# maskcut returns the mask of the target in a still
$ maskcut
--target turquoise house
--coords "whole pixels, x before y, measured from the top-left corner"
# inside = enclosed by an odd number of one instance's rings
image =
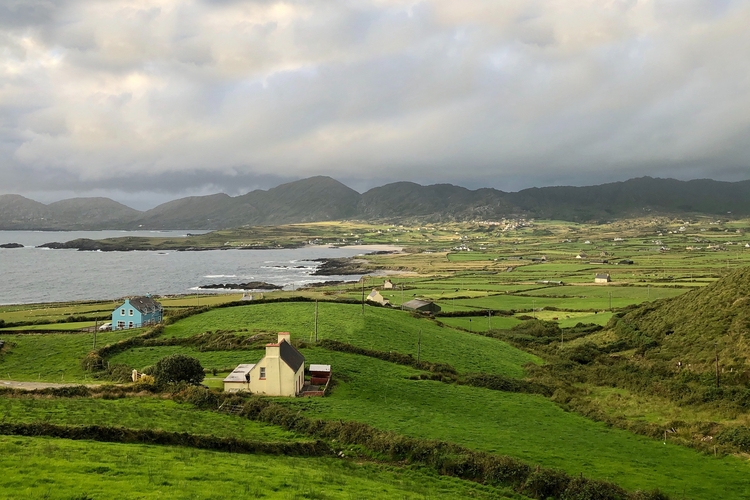
[[[156,324],[161,322],[163,313],[161,304],[149,296],[126,299],[124,303],[114,310],[112,314],[112,330],[118,330],[134,328]]]

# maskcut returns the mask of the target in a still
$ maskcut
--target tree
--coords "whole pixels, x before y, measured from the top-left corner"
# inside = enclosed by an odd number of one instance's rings
[[[199,360],[192,357],[180,354],[175,354],[165,357],[159,360],[154,367],[153,375],[157,383],[166,383],[185,382],[196,385],[201,383],[205,377],[203,368]]]

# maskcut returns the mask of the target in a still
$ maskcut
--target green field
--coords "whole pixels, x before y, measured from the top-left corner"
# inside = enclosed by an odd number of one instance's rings
[[[478,498],[482,499],[523,498],[512,493],[411,468],[402,468],[330,458],[304,458],[264,455],[241,455],[177,447],[103,443],[34,437],[0,436],[0,496],[5,498],[96,499],[120,498],[125,499],[163,498],[186,499],[266,498],[271,499],[314,499],[390,498],[409,499],[444,498]]]
[[[93,333],[72,333],[70,334],[38,334],[2,335],[2,339],[11,344],[10,351],[0,357],[0,377],[12,380],[27,381],[71,382],[92,382],[92,375],[81,368],[80,362],[93,346]],[[143,328],[114,332],[100,332],[96,334],[97,344],[101,346],[142,333]]]
[[[10,421],[27,423],[39,421],[69,425],[97,425],[123,427],[134,429],[147,429],[241,438],[246,440],[280,442],[307,440],[277,427],[247,420],[236,416],[218,413],[195,410],[189,404],[178,404],[171,400],[155,397],[131,397],[120,399],[80,398],[0,398],[0,418]]]
[[[363,316],[361,306],[320,302],[318,317],[318,339],[330,339],[351,343],[360,347],[382,351],[395,351],[416,356],[421,329],[421,360],[448,363],[460,371],[489,372],[519,377],[523,375],[522,365],[528,362],[540,362],[538,358],[496,340],[478,336],[467,335],[453,329],[440,327],[431,320],[414,317],[407,312],[367,306]],[[314,340],[315,303],[272,303],[258,304],[213,310],[200,315],[187,318],[165,328],[163,337],[186,337],[207,331],[248,329],[247,333],[289,331],[294,339],[307,341]]]

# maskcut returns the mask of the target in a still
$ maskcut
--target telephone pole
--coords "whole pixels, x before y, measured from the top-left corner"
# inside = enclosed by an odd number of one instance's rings
[[[364,290],[365,280],[365,276],[362,276],[362,315],[366,314],[365,313],[365,295]]]
[[[315,341],[317,344],[318,340],[318,300],[316,300],[315,303],[315,314],[314,321]]]

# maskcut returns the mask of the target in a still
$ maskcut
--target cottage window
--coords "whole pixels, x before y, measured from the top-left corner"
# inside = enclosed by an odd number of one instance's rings
[[[259,378],[262,380],[264,380],[266,377],[266,369],[265,367],[261,367],[260,370],[260,374]]]
[[[121,316],[125,316],[125,309],[121,309],[120,314]]]
[[[133,316],[134,315],[134,311],[135,310],[131,309],[129,311],[129,316]]]
[[[133,328],[134,326],[134,324],[131,320],[128,324],[128,328]]]
[[[125,322],[123,321],[118,321],[117,324],[117,329],[124,329],[125,327]]]

